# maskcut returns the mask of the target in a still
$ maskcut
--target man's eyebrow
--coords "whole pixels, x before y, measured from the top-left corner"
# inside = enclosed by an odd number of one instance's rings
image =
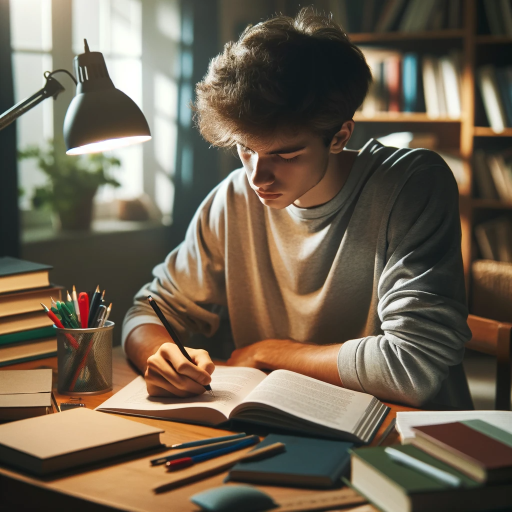
[[[306,145],[302,144],[301,145],[285,147],[280,148],[265,153],[266,155],[285,154],[289,154],[297,152],[302,150],[306,148]],[[245,145],[241,143],[237,143],[242,147],[250,151],[254,151],[252,149]]]

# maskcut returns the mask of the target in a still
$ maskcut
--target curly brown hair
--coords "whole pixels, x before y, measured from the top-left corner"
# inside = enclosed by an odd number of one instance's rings
[[[318,14],[312,7],[300,9],[296,17],[277,16],[253,26],[249,25],[237,41],[227,43],[221,53],[211,61],[205,78],[196,85],[195,121],[202,136],[215,147],[230,147],[248,138],[266,139],[278,131],[295,131],[306,128],[322,137],[327,145],[346,120],[350,120],[364,99],[372,80],[371,72],[361,51],[349,39],[343,29],[328,16]]]

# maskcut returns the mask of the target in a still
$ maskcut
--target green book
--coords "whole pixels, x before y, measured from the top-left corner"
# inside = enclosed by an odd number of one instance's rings
[[[229,473],[229,480],[269,485],[280,485],[317,488],[329,488],[341,483],[340,478],[348,472],[350,461],[350,450],[355,444],[347,442],[286,435],[270,434],[257,446],[257,450],[280,441],[285,444],[285,452],[273,456],[259,461],[238,462]]]
[[[479,483],[416,447],[409,445],[392,447],[428,464],[458,477],[462,483],[462,487],[453,487],[417,470],[393,461],[385,452],[385,447],[360,448],[352,451],[351,468],[351,480],[349,484],[376,506],[380,510],[386,512],[452,512],[456,510],[473,511],[512,507],[512,495],[509,484],[484,485]]]
[[[33,340],[50,337],[55,335],[55,330],[52,326],[24,331],[21,331],[13,333],[8,334],[0,335],[0,346],[18,342],[28,341]]]
[[[476,419],[472,420],[460,421],[465,425],[500,442],[512,447],[512,434],[493,425],[485,421]]]

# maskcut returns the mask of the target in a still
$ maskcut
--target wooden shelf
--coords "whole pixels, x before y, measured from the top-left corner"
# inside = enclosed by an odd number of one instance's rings
[[[478,44],[512,44],[512,37],[506,36],[481,35],[475,38],[475,42]]]
[[[446,118],[447,117],[439,118],[435,118],[429,117],[426,113],[416,112],[378,112],[372,116],[365,116],[359,112],[357,112],[354,117],[354,121],[359,122],[397,122],[401,123],[405,122],[418,123],[461,123],[460,119]]]
[[[493,199],[473,199],[472,204],[473,208],[482,209],[501,209],[508,210],[512,209],[512,202],[508,203],[501,200]]]
[[[494,131],[492,128],[488,127],[475,126],[473,130],[473,135],[476,137],[512,137],[512,128],[507,128],[502,132],[499,133]]]
[[[407,32],[393,32],[371,33],[350,33],[350,40],[355,43],[374,43],[413,40],[427,40],[458,39],[463,39],[465,34],[464,30],[444,30],[440,31]]]

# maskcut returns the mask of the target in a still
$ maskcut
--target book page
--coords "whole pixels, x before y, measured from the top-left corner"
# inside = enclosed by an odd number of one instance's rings
[[[211,387],[215,396],[211,396],[207,391],[199,396],[184,398],[150,397],[147,392],[146,383],[141,375],[98,407],[97,410],[118,410],[138,412],[147,412],[149,416],[158,417],[158,411],[163,411],[196,407],[204,407],[218,410],[228,417],[232,409],[241,402],[256,385],[266,378],[265,372],[251,368],[246,368],[222,366],[217,366],[212,376]]]
[[[297,417],[335,429],[352,433],[374,397],[370,395],[345,389],[299,374],[285,370],[277,370],[272,373],[247,396],[243,403],[254,402],[268,405]]]
[[[512,411],[472,410],[466,411],[425,411],[397,412],[396,428],[400,435],[403,444],[409,443],[416,437],[412,429],[413,427],[448,423],[468,420],[479,419],[508,432],[512,434]]]

